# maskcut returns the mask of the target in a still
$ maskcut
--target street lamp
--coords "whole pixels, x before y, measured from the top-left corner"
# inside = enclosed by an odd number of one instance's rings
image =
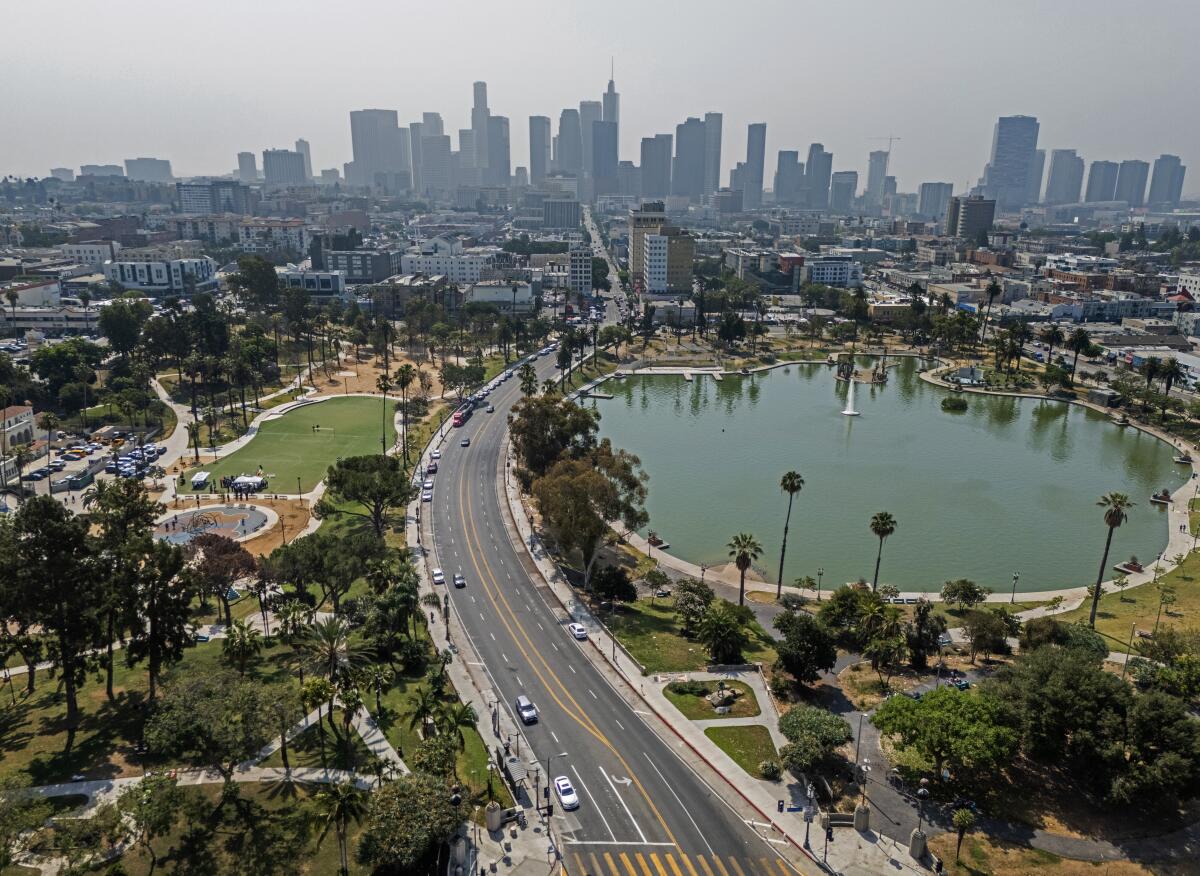
[[[1132,647],[1132,641],[1136,631],[1136,623],[1131,625],[1131,631],[1125,654],[1125,658],[1122,662],[1122,667],[1121,680],[1124,681],[1126,675]]]
[[[701,564],[701,583],[704,583],[705,576],[707,568],[706,564]]]
[[[1012,580],[1013,584],[1012,589],[1012,595],[1010,599],[1010,604],[1015,604],[1015,594],[1017,586],[1019,579],[1019,572],[1012,572]]]
[[[821,584],[823,575],[825,571],[823,567],[819,567],[817,571],[818,578],[817,599],[818,602],[821,601]]]

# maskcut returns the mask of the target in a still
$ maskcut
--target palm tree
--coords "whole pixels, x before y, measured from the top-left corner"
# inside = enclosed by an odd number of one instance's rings
[[[319,846],[327,835],[330,827],[334,828],[338,841],[341,867],[339,872],[344,875],[349,873],[348,864],[348,829],[351,822],[358,824],[366,817],[368,807],[366,795],[350,781],[325,784],[321,786],[316,795],[318,808],[324,823],[317,842]]]
[[[185,425],[190,441],[193,445],[195,462],[199,464],[200,460],[199,452],[202,424],[198,421],[193,420]]]
[[[425,725],[427,721],[434,718],[438,712],[440,703],[437,697],[429,687],[418,687],[410,700],[408,709],[405,714],[408,719],[409,730],[414,730]]]
[[[518,371],[520,383],[520,389],[524,397],[536,394],[538,385],[536,372],[530,363],[525,362]]]
[[[261,636],[258,630],[249,626],[243,620],[234,620],[232,624],[227,628],[226,635],[222,645],[222,653],[238,670],[240,676],[244,676],[248,662],[259,654],[262,647]]]
[[[974,826],[976,819],[972,810],[968,808],[961,808],[954,811],[952,817],[952,822],[956,830],[957,835],[956,856],[956,863],[958,863],[961,850],[961,846],[966,832]]]
[[[46,458],[49,460],[51,456],[52,433],[60,424],[59,418],[54,414],[50,412],[44,412],[38,415],[37,422],[38,427],[46,432],[47,438]]]
[[[1127,518],[1128,509],[1134,505],[1125,493],[1113,492],[1103,496],[1096,504],[1104,509],[1104,521],[1108,529],[1103,555],[1096,584],[1093,590],[1089,621],[1089,626],[1094,629],[1099,599],[1102,589],[1102,584],[1107,566],[1113,533]]]
[[[382,453],[386,454],[387,447],[386,442],[387,400],[387,395],[393,385],[390,377],[386,372],[377,377],[377,387],[382,394],[383,398],[383,416],[381,428],[381,439]]]
[[[1053,349],[1056,344],[1062,344],[1066,339],[1062,331],[1057,325],[1051,324],[1042,330],[1040,334],[1040,338],[1047,346],[1047,351],[1045,359],[1045,363],[1047,367],[1052,364],[1052,355]]]
[[[1165,418],[1167,406],[1170,400],[1169,393],[1174,383],[1186,377],[1186,371],[1174,357],[1168,357],[1159,365],[1158,377],[1164,381],[1164,392],[1161,411],[1162,417]]]
[[[797,471],[788,471],[781,479],[780,485],[782,491],[788,495],[788,503],[782,542],[777,587],[777,600],[781,598],[782,592],[782,579],[790,518],[795,494],[801,491],[805,483],[803,478]]]
[[[366,667],[363,672],[363,681],[374,693],[377,715],[382,713],[381,697],[383,692],[391,688],[393,677],[393,673],[383,665],[375,663]]]
[[[402,432],[402,452],[406,467],[409,461],[407,438],[407,419],[408,415],[407,404],[407,394],[408,388],[416,378],[416,370],[412,364],[404,363],[395,373],[395,381],[402,395],[402,410],[401,414]]]
[[[727,545],[729,553],[740,573],[739,598],[739,605],[744,605],[745,595],[745,576],[753,561],[758,559],[762,552],[762,546],[751,533],[737,533]]]
[[[877,590],[882,548],[887,537],[894,533],[897,524],[895,519],[889,512],[881,511],[872,516],[869,526],[870,530],[879,540],[879,544],[872,586],[873,591]]]
[[[1090,335],[1084,328],[1080,327],[1074,330],[1067,339],[1066,344],[1067,348],[1074,353],[1071,369],[1071,376],[1073,382],[1074,380],[1076,371],[1077,363],[1080,353],[1087,351],[1091,345]]]
[[[461,702],[456,702],[442,709],[439,725],[440,731],[454,736],[460,751],[465,748],[465,730],[474,728],[478,720],[477,713],[472,705]]]
[[[303,631],[300,641],[302,650],[309,656],[311,665],[318,667],[331,682],[336,682],[344,673],[365,663],[369,656],[365,649],[351,641],[351,628],[344,619],[334,616],[318,619]]]
[[[4,294],[10,306],[12,328],[14,337],[19,337],[19,332],[16,324],[15,313],[16,305],[20,299],[19,293],[14,289],[9,289]]]
[[[981,348],[985,345],[990,314],[994,300],[1002,291],[996,280],[992,279],[989,283],[986,289],[987,299],[987,304],[985,314],[983,318],[982,333],[980,340],[980,344]]]
[[[89,306],[92,299],[91,293],[87,290],[83,288],[77,295],[83,307],[85,314],[85,334],[90,334],[90,313]]]

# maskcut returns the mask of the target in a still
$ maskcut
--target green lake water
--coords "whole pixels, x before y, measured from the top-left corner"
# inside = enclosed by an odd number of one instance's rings
[[[1056,402],[963,394],[970,409],[953,415],[939,409],[948,392],[920,381],[915,360],[906,359],[891,370],[886,386],[856,385],[857,417],[843,417],[847,388],[827,366],[791,366],[748,377],[698,377],[650,376],[607,381],[602,389],[616,398],[591,402],[601,413],[600,434],[639,456],[649,477],[649,528],[669,543],[671,553],[696,564],[727,563],[726,543],[735,532],[753,532],[765,549],[755,568],[768,581],[776,578],[787,499],[778,486],[781,475],[792,468],[803,475],[806,487],[795,498],[788,541],[784,583],[823,567],[825,588],[872,576],[877,540],[867,527],[874,512],[890,511],[898,527],[884,545],[880,581],[908,590],[938,591],[944,580],[965,577],[1003,593],[1011,589],[1013,572],[1019,572],[1019,592],[1092,584],[1098,571],[1106,530],[1096,500],[1106,492],[1126,492],[1137,505],[1115,534],[1109,566],[1135,555],[1147,565],[1167,545],[1166,511],[1148,501],[1152,492],[1165,487],[1173,491],[1190,475],[1185,467],[1172,464],[1173,447],[1136,429],[1115,427],[1105,416],[1079,406]]]

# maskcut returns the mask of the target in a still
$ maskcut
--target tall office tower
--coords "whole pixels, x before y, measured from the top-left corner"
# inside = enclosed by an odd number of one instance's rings
[[[1041,191],[1045,167],[1046,153],[1045,149],[1036,149],[1032,156],[1027,179],[1028,186],[1026,196],[1026,203],[1036,204],[1041,201]]]
[[[613,78],[610,78],[606,91],[602,97],[603,111],[601,120],[619,125],[619,119],[620,95],[615,89],[615,84]]]
[[[950,199],[953,195],[953,184],[949,182],[927,182],[920,185],[917,213],[932,220],[940,221],[945,215]]]
[[[263,151],[262,156],[265,182],[269,185],[296,185],[304,183],[306,179],[304,175],[304,159],[301,153],[283,149],[269,149]]]
[[[805,165],[799,162],[798,151],[794,150],[780,150],[777,155],[777,165],[773,182],[774,199],[776,204],[783,205],[794,205],[798,203],[801,197],[804,180]]]
[[[410,179],[411,166],[408,140],[402,137],[402,130],[398,125],[397,112],[393,110],[365,109],[350,112],[353,159],[352,163],[353,176],[347,176],[347,184],[358,186],[372,186],[378,174],[401,174]]]
[[[887,150],[876,150],[869,153],[868,176],[864,198],[866,203],[869,207],[876,208],[880,207],[883,201],[885,181],[890,154]]]
[[[699,118],[689,117],[686,121],[676,127],[675,140],[675,156],[672,163],[671,184],[671,194],[687,197],[696,203],[700,201],[704,191],[704,182],[706,147],[706,125]]]
[[[1141,207],[1145,202],[1146,185],[1149,173],[1149,163],[1139,160],[1123,160],[1120,165],[1116,188],[1116,200],[1127,202],[1130,207]]]
[[[1099,160],[1092,162],[1089,169],[1085,202],[1107,202],[1115,200],[1116,185],[1119,172],[1119,166],[1116,162]]]
[[[1177,207],[1181,198],[1182,189],[1186,166],[1182,165],[1179,157],[1171,154],[1162,154],[1154,162],[1148,199],[1148,205],[1163,207]]]
[[[459,149],[454,155],[454,170],[452,182],[456,186],[470,186],[479,185],[482,181],[478,164],[478,157],[476,152],[474,131],[470,128],[458,129]]]
[[[618,163],[618,186],[617,190],[618,194],[635,198],[641,197],[642,191],[642,170],[631,161],[623,160]]]
[[[996,209],[996,202],[991,199],[986,199],[976,196],[968,197],[951,197],[946,212],[945,231],[949,236],[962,238],[973,242],[978,239],[980,233],[991,229]]]
[[[149,182],[173,182],[170,160],[144,157],[125,159],[124,164],[127,178],[131,180]]]
[[[517,166],[513,173],[513,185],[519,189],[529,188],[529,174],[527,169],[523,166]]]
[[[411,170],[411,185],[413,190],[419,193],[424,191],[422,166],[423,126],[421,122],[411,122],[408,127],[410,140]]]
[[[822,143],[814,143],[810,145],[805,166],[805,182],[807,205],[812,208],[823,209],[828,208],[829,198],[829,192],[832,169],[832,153],[825,151]]]
[[[999,118],[995,126],[990,159],[984,170],[982,186],[986,195],[997,200],[997,209],[1017,209],[1026,203],[1029,190],[1029,175],[1037,145],[1039,123],[1035,117],[1019,115]]]
[[[592,147],[593,143],[592,124],[602,120],[602,105],[600,101],[581,101],[579,105],[579,116],[581,129],[583,170],[587,173],[594,176],[593,157]]]
[[[753,123],[748,126],[746,168],[743,180],[744,191],[743,202],[744,208],[748,210],[760,207],[762,203],[762,196],[765,160],[766,123]]]
[[[705,141],[703,193],[707,197],[718,191],[720,187],[720,175],[723,115],[717,112],[707,112],[704,117]]]
[[[422,135],[426,137],[441,136],[444,134],[443,123],[442,117],[436,112],[425,112],[422,116]]]
[[[421,192],[443,195],[451,190],[451,138],[444,134],[429,135],[424,124],[421,140],[422,169]]]
[[[619,161],[618,124],[613,121],[597,121],[592,124],[592,146],[594,194],[610,194],[617,192],[617,170]]]
[[[548,173],[551,162],[551,122],[548,116],[529,116],[529,138],[530,154],[529,173],[531,182],[536,185],[542,181]]]
[[[669,134],[660,134],[653,137],[648,137],[641,140],[640,158],[641,176],[641,196],[653,198],[663,198],[671,193],[671,170],[673,137]]]
[[[299,153],[304,157],[305,173],[306,179],[312,179],[312,166],[310,145],[308,141],[302,138],[296,140],[294,145],[295,151]]]
[[[851,212],[858,187],[858,171],[840,171],[832,173],[830,187],[830,199],[829,208],[836,213],[847,213]]]
[[[240,182],[249,183],[257,181],[258,176],[256,156],[251,152],[239,152],[237,156],[238,164],[238,175]]]
[[[1084,160],[1076,154],[1075,149],[1056,149],[1051,152],[1048,178],[1044,198],[1046,205],[1079,203],[1084,175]]]
[[[489,185],[508,187],[511,183],[511,163],[509,118],[502,116],[488,116],[488,163],[486,180]]]
[[[487,83],[482,81],[478,81],[473,84],[473,105],[471,113],[471,127],[474,135],[475,159],[475,166],[481,170],[478,178],[483,179],[488,175],[482,170],[487,167],[488,153],[487,135],[488,131],[488,119],[490,115],[487,99]]]
[[[578,174],[583,171],[583,142],[579,110],[568,108],[561,111],[559,122],[557,159],[557,170],[564,173],[573,173]]]

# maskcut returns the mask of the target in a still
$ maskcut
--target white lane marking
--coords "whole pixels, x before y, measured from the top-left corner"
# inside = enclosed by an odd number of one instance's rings
[[[654,762],[645,751],[643,755],[677,801],[682,811],[686,814],[693,825],[696,831],[708,849],[710,856],[715,856],[714,851],[692,816],[688,808],[684,805],[672,785],[665,778]]]
[[[494,633],[493,633],[489,631],[489,635],[490,635],[493,641],[496,641],[496,637],[495,637]]]
[[[604,810],[599,801],[590,791],[573,765],[571,765],[569,770],[574,774],[579,785],[584,791],[595,803],[595,810],[599,815],[610,835],[610,839],[615,840],[615,834],[612,830],[604,814]]]
[[[606,841],[574,840],[567,839],[562,842],[567,845],[601,845],[606,846],[610,845],[623,846],[652,846],[656,847],[661,846],[669,847],[678,845],[676,843],[664,842],[644,842],[622,841]]]
[[[556,744],[561,744],[557,736],[554,732],[555,731],[550,731],[550,734],[554,740]]]
[[[523,681],[521,680],[519,676],[515,676],[516,679],[519,686],[523,689],[524,687]]]
[[[485,621],[485,618],[482,612],[480,612],[480,615],[481,621]]]
[[[568,668],[574,673],[576,673],[576,671],[572,665],[568,664],[567,663]]]
[[[510,662],[506,655],[502,651],[502,657],[506,663]]]
[[[556,644],[552,642],[551,643],[552,647],[557,651],[559,650]]]
[[[616,787],[608,774],[602,771],[602,775],[608,783],[614,794],[626,812],[627,815],[637,831],[642,842],[646,841],[644,834],[638,823],[632,815],[627,805],[617,790]]]
[[[540,622],[536,622],[539,629],[544,631],[544,629]]]
[[[476,597],[475,598],[472,594],[471,597],[470,597],[473,603],[475,603],[477,602]]]
[[[619,728],[623,731],[626,729],[623,726],[619,721],[614,718],[614,721]]]
[[[651,714],[647,712],[633,709],[633,713],[640,716],[647,717],[651,717]]]
[[[596,694],[590,689],[588,689],[588,693],[592,696],[594,700],[598,700],[598,698]]]

